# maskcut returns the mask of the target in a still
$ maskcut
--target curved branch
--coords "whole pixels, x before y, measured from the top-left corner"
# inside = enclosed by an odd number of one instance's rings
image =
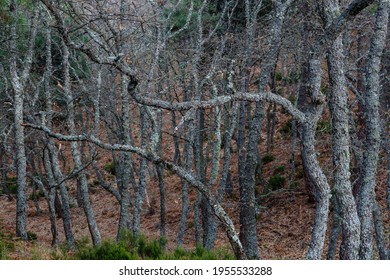
[[[140,156],[156,164],[161,164],[165,169],[170,170],[196,188],[199,192],[203,194],[212,208],[215,214],[222,223],[226,232],[235,255],[239,259],[246,259],[242,244],[241,243],[232,221],[211,191],[200,181],[195,178],[192,173],[176,165],[175,164],[160,157],[154,152],[145,150],[131,145],[111,144],[107,144],[91,134],[90,136],[84,134],[80,135],[65,135],[51,131],[48,127],[42,125],[24,124],[24,126],[43,131],[51,137],[55,138],[62,141],[68,141],[72,142],[77,141],[87,141],[107,150],[124,151],[135,153]]]
[[[193,109],[204,109],[211,108],[222,105],[226,103],[237,101],[247,101],[254,102],[261,101],[274,102],[280,105],[295,119],[300,123],[306,122],[306,118],[304,113],[298,109],[287,99],[271,92],[261,92],[257,93],[247,92],[238,92],[233,95],[226,95],[220,96],[204,101],[197,100],[171,103],[171,102],[162,100],[148,97],[134,91],[129,92],[136,101],[141,104],[158,108],[163,109],[174,111],[181,111]]]

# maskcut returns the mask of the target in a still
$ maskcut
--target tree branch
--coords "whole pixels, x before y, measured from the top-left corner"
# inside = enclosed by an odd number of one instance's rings
[[[94,136],[80,135],[65,135],[53,132],[47,127],[42,125],[24,124],[24,126],[40,130],[45,132],[51,137],[64,141],[88,141],[104,149],[111,150],[132,152],[156,164],[156,165],[161,164],[165,169],[170,170],[196,188],[199,192],[203,194],[212,208],[215,214],[224,226],[234,252],[238,259],[246,259],[244,251],[233,223],[225,211],[210,190],[200,181],[195,178],[193,174],[169,161],[159,157],[156,153],[139,148],[131,145],[109,144],[105,143]]]
[[[192,101],[178,102],[174,103],[158,99],[148,97],[134,91],[130,92],[130,93],[135,100],[139,103],[145,105],[159,108],[174,111],[179,111],[199,109],[201,108],[204,109],[211,108],[222,105],[226,103],[237,101],[245,101],[256,102],[261,100],[263,101],[274,102],[280,105],[295,119],[300,123],[304,123],[306,120],[305,114],[295,107],[289,100],[271,92],[261,92],[257,93],[247,92],[238,92],[233,95],[226,95],[220,96],[204,101],[196,100]]]

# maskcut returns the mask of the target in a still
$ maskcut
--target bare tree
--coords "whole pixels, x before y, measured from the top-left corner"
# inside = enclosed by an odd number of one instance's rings
[[[364,96],[365,122],[366,137],[365,142],[365,148],[363,156],[362,173],[362,185],[359,194],[359,201],[358,205],[359,215],[361,222],[361,241],[359,254],[361,259],[372,259],[373,237],[373,219],[372,212],[374,208],[374,202],[375,198],[374,193],[376,178],[378,158],[381,140],[380,132],[379,99],[380,80],[379,76],[381,64],[381,59],[385,43],[387,33],[389,12],[389,1],[378,1],[378,9],[376,15],[376,19],[374,31],[371,41],[370,48],[367,59],[365,72],[366,84],[366,91]]]
[[[25,144],[24,142],[25,136],[23,124],[24,108],[24,98],[25,90],[29,77],[34,53],[37,24],[38,10],[35,11],[31,19],[30,32],[28,43],[28,49],[26,55],[23,60],[21,71],[18,65],[17,35],[17,22],[16,20],[19,9],[16,0],[11,0],[9,7],[10,13],[12,14],[13,20],[11,26],[10,55],[10,71],[11,83],[14,93],[13,99],[14,109],[15,148],[16,152],[17,183],[18,187],[17,194],[16,231],[17,236],[21,237],[23,240],[27,240],[27,218],[26,209],[27,205],[26,190],[26,161]]]
[[[358,254],[360,230],[360,225],[355,200],[352,193],[352,187],[350,179],[351,174],[349,169],[350,159],[349,127],[348,118],[349,110],[346,83],[344,61],[344,52],[342,36],[339,36],[334,42],[330,49],[327,57],[330,83],[330,97],[329,104],[332,122],[332,140],[333,164],[335,168],[333,181],[334,183],[335,194],[338,206],[338,210],[336,215],[340,215],[340,219],[343,227],[343,243],[341,253],[341,259],[358,259]],[[329,25],[339,12],[338,1],[325,1],[322,5],[325,25]]]
[[[295,150],[299,140],[306,181],[316,205],[311,238],[306,255],[307,259],[320,259],[323,254],[331,202],[331,186],[334,186],[334,221],[328,255],[333,259],[338,237],[342,231],[341,259],[372,258],[373,223],[381,258],[387,258],[380,209],[376,202],[374,189],[381,138],[379,99],[381,63],[388,23],[388,0],[379,0],[375,26],[368,55],[364,63],[347,51],[355,37],[353,19],[375,0],[350,0],[345,7],[335,0],[324,0],[314,4],[307,1],[214,1],[202,0],[155,1],[67,1],[66,5],[50,0],[41,0],[44,16],[42,22],[45,52],[39,55],[34,54],[36,31],[40,18],[32,16],[26,55],[17,54],[17,31],[15,23],[11,26],[9,72],[12,89],[15,138],[10,140],[4,132],[2,141],[12,143],[16,150],[15,163],[18,179],[18,235],[27,239],[25,216],[26,175],[44,193],[49,207],[53,246],[59,242],[56,214],[61,213],[68,247],[75,247],[70,214],[72,192],[68,192],[66,184],[77,183],[77,198],[84,211],[94,246],[101,244],[101,238],[88,189],[88,175],[93,173],[100,185],[118,201],[119,214],[117,240],[127,237],[127,231],[137,237],[142,233],[142,216],[147,205],[150,214],[158,208],[160,223],[160,237],[165,238],[167,230],[166,212],[171,206],[167,198],[164,171],[176,175],[182,181],[180,226],[176,229],[178,246],[184,245],[189,214],[194,215],[193,240],[213,249],[220,225],[226,234],[235,255],[238,259],[260,259],[258,227],[264,186],[261,155],[262,148],[269,153],[276,138],[279,109],[290,116],[295,131],[291,148],[291,164],[295,169]],[[330,177],[319,160],[317,126],[327,117],[326,104],[330,106],[333,169]],[[351,150],[358,165],[362,166],[361,183],[358,199],[354,198],[353,185],[350,166]],[[364,90],[364,117],[356,128],[354,105],[348,100],[349,90],[359,97]],[[101,149],[108,150],[112,176],[108,176],[95,157]],[[354,88],[356,71],[349,64],[366,66],[364,87]],[[239,196],[236,214],[229,216],[224,206],[230,207],[226,193]],[[359,152],[357,130],[365,128],[364,153]],[[25,141],[24,126],[42,131]],[[73,163],[61,162],[60,154],[64,149],[70,152]],[[42,159],[26,158],[26,148],[42,154]],[[312,25],[305,22],[302,35],[298,22],[309,13]],[[267,142],[263,144],[261,134],[266,124]],[[6,178],[8,162],[4,160],[2,178]],[[16,1],[11,1],[10,8],[16,18]],[[189,195],[189,187],[195,187],[195,196]],[[159,209],[156,197],[149,200],[150,193],[160,198]],[[293,169],[290,181],[292,187],[295,177]],[[71,142],[60,146],[57,141]],[[63,119],[60,124],[56,123],[56,117]]]

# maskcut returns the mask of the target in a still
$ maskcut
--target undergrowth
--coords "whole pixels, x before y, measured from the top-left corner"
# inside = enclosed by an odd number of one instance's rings
[[[9,259],[9,253],[12,252],[15,248],[15,246],[12,240],[12,237],[3,233],[0,232],[0,260],[4,260]]]
[[[220,249],[208,250],[199,245],[193,250],[186,250],[182,248],[176,248],[173,252],[169,252],[164,249],[166,242],[165,240],[148,240],[145,236],[141,235],[138,238],[129,233],[125,233],[119,242],[112,240],[104,240],[100,246],[94,247],[92,245],[83,243],[78,245],[77,253],[74,256],[75,259],[86,260],[209,260],[234,259],[234,255],[227,249]]]

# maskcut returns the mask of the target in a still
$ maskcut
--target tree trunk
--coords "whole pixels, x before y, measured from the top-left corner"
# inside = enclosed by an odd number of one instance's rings
[[[140,158],[139,182],[135,191],[135,201],[134,205],[133,224],[133,233],[136,237],[140,235],[140,219],[143,201],[144,199],[146,187],[146,178],[147,160],[144,158]],[[147,131],[149,126],[148,123],[148,118],[146,114],[146,107],[140,107],[141,137],[141,146],[144,150],[146,148],[147,138]]]
[[[82,170],[82,166],[81,155],[78,146],[78,142],[71,142],[71,151],[73,159],[74,165],[75,170],[79,171],[79,178],[80,190],[82,199],[83,209],[86,216],[89,229],[92,239],[94,247],[101,244],[101,239],[100,235],[94,214],[91,204],[89,195],[88,190],[88,184],[86,175],[84,170]],[[72,135],[76,133],[75,120],[75,110],[74,99],[71,92],[70,83],[70,75],[69,52],[68,48],[64,42],[62,42],[63,59],[64,83],[64,94],[66,98],[67,102],[68,115],[67,118],[67,123],[69,131]]]
[[[347,91],[344,70],[344,60],[342,36],[339,36],[335,41],[329,50],[327,58],[330,83],[330,94],[329,105],[332,122],[332,154],[334,170],[333,176],[334,188],[337,199],[339,212],[342,223],[342,248],[340,255],[340,259],[358,259],[358,255],[360,232],[360,224],[357,212],[357,209],[354,197],[352,193],[352,187],[350,179],[351,175],[349,167],[350,162],[349,119],[349,111]],[[325,20],[325,25],[329,25],[332,21],[339,13],[338,3],[331,0],[326,0],[323,12]]]
[[[11,33],[10,46],[11,50],[10,55],[10,72],[11,80],[14,96],[13,102],[14,114],[15,155],[16,159],[17,187],[16,216],[16,236],[20,237],[24,240],[27,240],[27,215],[26,211],[27,207],[27,200],[26,193],[27,185],[26,181],[27,171],[27,162],[25,148],[25,136],[23,122],[24,124],[24,97],[25,85],[30,74],[35,45],[36,30],[37,22],[37,13],[36,11],[31,21],[30,33],[27,53],[24,59],[23,67],[21,75],[18,74],[18,59],[17,55],[19,52],[17,48],[17,38],[18,36],[16,27],[17,23],[17,4],[15,0],[12,0],[10,4],[10,11],[13,18],[11,28]]]
[[[117,236],[117,240],[121,240],[123,231],[130,230],[131,226],[130,211],[130,173],[132,161],[131,153],[127,152],[121,152],[120,168],[121,170],[120,174],[115,174],[121,178],[118,181],[118,185],[120,196],[120,215],[119,219]],[[129,111],[130,101],[129,94],[127,91],[127,79],[122,75],[122,83],[120,91],[122,107],[122,117],[123,139],[123,144],[128,145],[132,144],[131,138],[130,119],[130,109]]]
[[[380,83],[379,78],[381,59],[386,39],[388,22],[389,8],[389,0],[380,0],[376,16],[375,29],[372,38],[365,71],[366,77],[366,91],[364,97],[364,103],[365,119],[364,117],[366,138],[365,141],[365,150],[363,155],[362,184],[359,194],[359,201],[358,208],[361,225],[361,241],[359,254],[361,259],[371,259],[373,246],[373,218],[372,214],[373,208],[377,169],[380,145],[381,141],[380,128],[379,101],[379,95]]]
[[[50,160],[46,159],[45,163],[52,166],[44,166],[47,170],[51,169],[53,174],[54,180],[54,185],[51,185],[51,187],[59,185],[61,200],[61,204],[63,224],[64,229],[67,243],[67,247],[70,249],[75,249],[75,241],[73,231],[72,232],[71,216],[69,200],[69,196],[66,185],[65,185],[58,158],[58,153],[56,149],[55,145],[52,139],[49,139],[47,146],[50,156]],[[55,202],[55,190],[53,195],[51,193],[51,203],[54,204]]]
[[[311,241],[309,247],[306,257],[309,259],[320,259],[325,239],[329,210],[330,188],[326,178],[320,166],[316,156],[315,145],[315,136],[316,122],[308,121],[309,122],[304,124],[301,131],[302,155],[305,159],[308,165],[307,172],[308,176],[315,186],[315,194],[316,204],[315,219],[312,231]]]

